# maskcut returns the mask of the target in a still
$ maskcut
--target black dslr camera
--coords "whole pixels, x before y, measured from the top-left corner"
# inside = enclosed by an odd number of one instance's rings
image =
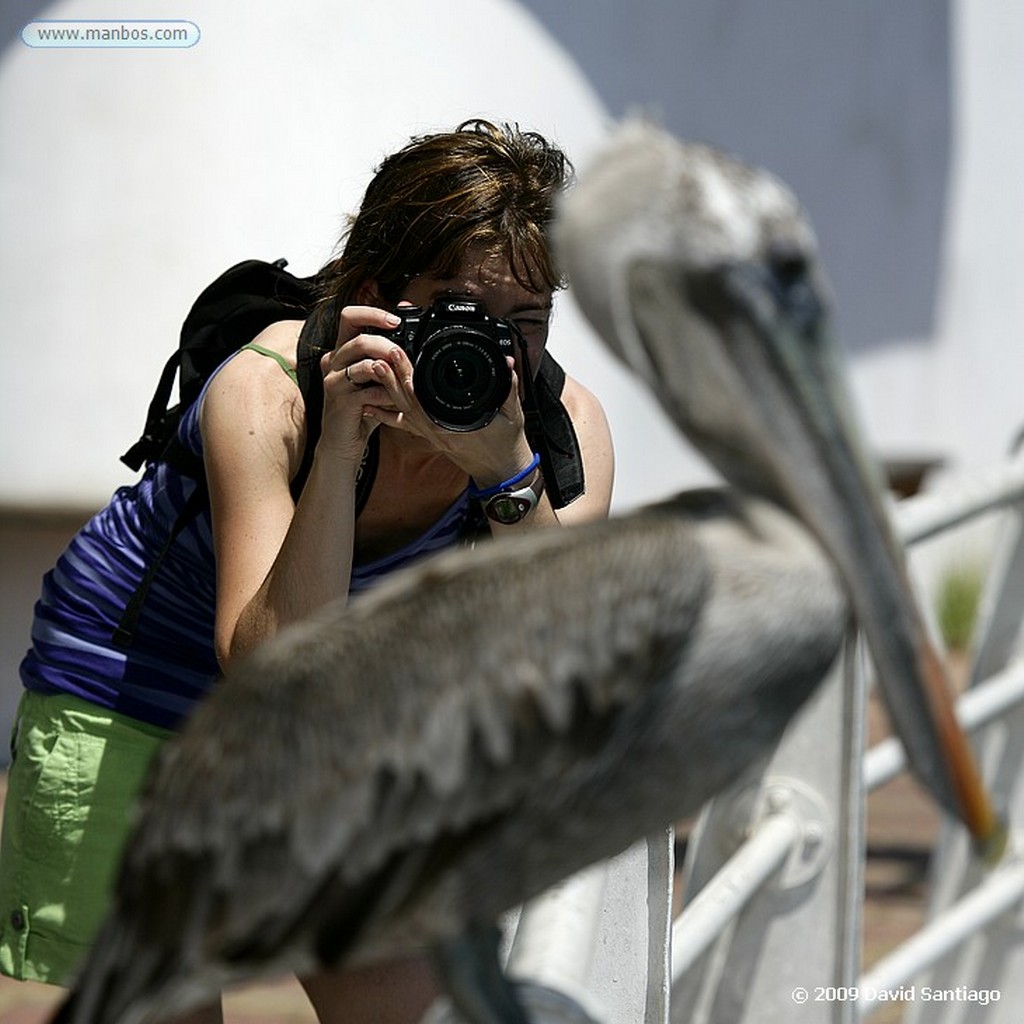
[[[424,410],[435,423],[449,431],[470,432],[486,426],[493,418],[509,393],[512,379],[506,356],[515,356],[515,343],[519,336],[517,328],[508,321],[491,317],[480,302],[469,298],[447,297],[436,300],[429,309],[414,306],[400,307],[394,311],[403,321],[392,330],[375,332],[391,339],[405,351],[414,366],[413,383],[417,398]]]

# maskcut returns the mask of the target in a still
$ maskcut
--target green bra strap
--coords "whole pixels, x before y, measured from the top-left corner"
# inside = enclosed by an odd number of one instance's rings
[[[251,342],[240,347],[239,351],[250,350],[272,359],[279,364],[284,371],[294,383],[298,384],[297,370],[290,366],[288,360],[279,353]]]

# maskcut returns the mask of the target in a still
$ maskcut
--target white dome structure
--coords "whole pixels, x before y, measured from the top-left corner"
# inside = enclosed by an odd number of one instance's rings
[[[219,272],[240,259],[288,257],[293,271],[311,273],[328,257],[378,161],[413,134],[446,129],[474,115],[518,122],[556,139],[579,166],[605,132],[603,108],[570,59],[535,20],[512,0],[394,0],[382,6],[323,0],[288,6],[263,0],[240,8],[199,0],[187,12],[201,36],[183,48],[41,48],[14,42],[0,64],[0,235],[0,322],[9,360],[0,385],[0,425],[6,438],[32,438],[32,444],[6,444],[0,457],[0,505],[26,509],[99,507],[114,487],[133,479],[117,458],[139,433],[150,395],[193,297]],[[570,303],[563,300],[552,337],[553,350],[608,406],[620,453],[618,498],[630,504],[665,490],[682,448],[637,390],[595,345]],[[40,19],[57,22],[124,16],[124,8],[66,0],[47,7]],[[144,0],[132,5],[131,19],[166,16],[165,4]]]

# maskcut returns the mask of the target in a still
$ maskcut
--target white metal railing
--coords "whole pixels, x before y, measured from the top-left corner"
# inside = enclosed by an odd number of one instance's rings
[[[1024,862],[1016,857],[988,877],[952,906],[935,917],[924,927],[860,979],[858,1007],[860,1017],[867,1017],[879,1002],[876,995],[906,989],[907,983],[1005,913],[1019,904],[1024,895]],[[1014,1004],[1015,1021],[1020,1019],[1020,1001],[1009,998]],[[1000,997],[1010,994],[999,989]]]
[[[968,733],[973,733],[997,719],[1024,700],[1024,660],[1020,660],[978,686],[969,690],[959,698],[956,708],[958,721]],[[871,792],[900,775],[907,767],[904,749],[898,738],[889,737],[867,751],[864,760],[864,785],[866,792]]]
[[[771,814],[762,821],[744,844],[729,858],[712,879],[697,895],[673,927],[671,964],[673,977],[679,977],[689,970],[738,915],[746,904],[782,867],[800,840],[801,826],[799,819],[782,811]]]
[[[674,868],[669,837],[652,837],[611,863],[600,865],[526,907],[510,933],[509,972],[523,981],[525,1001],[536,1024],[752,1024],[778,1020],[793,1024],[854,1024],[894,997],[904,1002],[910,1024],[1017,1024],[1024,1001],[1024,859],[1012,850],[993,871],[978,863],[961,828],[948,823],[934,859],[929,920],[921,930],[862,976],[860,954],[864,858],[865,795],[906,769],[900,741],[888,739],[864,753],[867,670],[864,657],[852,637],[830,677],[787,732],[767,766],[709,804],[690,837],[684,869],[686,906],[672,923]],[[958,718],[974,739],[990,790],[1011,823],[1024,821],[1024,659],[1019,648],[1024,617],[1024,457],[965,483],[903,501],[895,509],[898,530],[908,545],[946,533],[988,512],[1003,510],[1002,537],[985,587],[970,687],[958,701]],[[433,1024],[455,1019],[440,1005],[427,1018]]]
[[[1024,892],[1024,864],[1013,850],[995,870],[989,872],[975,861],[961,831],[949,826],[935,866],[939,893],[926,926],[863,975],[850,967],[849,940],[838,933],[845,927],[859,927],[859,914],[833,914],[830,930],[808,929],[807,922],[821,922],[807,906],[789,915],[786,954],[790,961],[807,964],[807,940],[831,951],[821,972],[803,968],[803,978],[777,976],[758,986],[756,999],[699,999],[700,982],[677,975],[677,992],[687,1004],[674,1007],[673,1021],[715,1022],[775,1019],[845,1022],[866,1017],[892,997],[906,1001],[909,1018],[921,1022],[977,1020],[978,1000],[987,999],[985,1021],[1017,1020],[1024,997],[1024,974],[1006,970],[1011,958],[1021,955],[1008,938],[996,939],[1002,967],[993,975],[989,936],[1003,930],[1019,940],[1017,916]],[[1024,608],[1024,543],[1021,536],[1024,505],[1024,460],[1020,460],[959,486],[905,501],[895,508],[898,527],[905,542],[912,544],[943,534],[993,510],[1006,510],[1003,535],[986,594],[971,686],[958,702],[958,718],[974,736],[994,797],[1013,823],[1022,819],[1013,805],[1023,800],[1018,783],[1024,744],[1024,666],[1018,651]],[[861,763],[860,791],[841,819],[838,849],[855,845],[862,856],[862,813],[866,794],[906,769],[900,741],[890,738],[866,753]],[[677,920],[673,935],[682,937],[688,929],[690,913],[711,898],[704,889]],[[746,978],[756,971],[756,962],[742,955],[731,959],[731,971]],[[930,969],[936,972],[927,994],[948,997],[924,999],[913,981]],[[750,905],[773,898],[767,889],[756,889],[745,895],[750,901],[736,912],[751,915]],[[1017,716],[1016,729],[1005,735],[993,738],[994,728]],[[972,941],[977,947],[967,962],[950,963]],[[819,773],[822,755],[810,758],[804,770]],[[723,868],[711,886],[726,882],[729,868]],[[759,844],[764,821],[752,834]],[[798,734],[807,723],[796,722],[792,731]],[[720,942],[732,941],[725,927]],[[774,958],[762,948],[757,957]],[[823,896],[808,896],[807,905]]]

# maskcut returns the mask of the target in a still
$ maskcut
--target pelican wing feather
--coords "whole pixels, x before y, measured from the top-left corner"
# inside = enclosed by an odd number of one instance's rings
[[[165,753],[151,778],[122,875],[121,897],[136,917],[151,917],[153,937],[169,934],[169,921],[200,940],[196,963],[251,949],[252,935],[278,936],[316,911],[318,897],[342,905],[368,882],[378,890],[373,907],[405,896],[381,884],[380,872],[400,885],[396,860],[443,837],[478,828],[558,783],[599,755],[625,709],[665,678],[680,659],[706,596],[707,578],[700,549],[680,517],[652,509],[629,519],[585,527],[568,545],[559,531],[437,559],[345,607],[341,603],[294,627],[230,672]],[[685,573],[662,572],[665,551],[686,562]],[[553,580],[565,581],[557,602],[546,596]],[[282,922],[291,907],[297,921]]]
[[[424,948],[503,911],[697,807],[769,748],[833,659],[845,627],[847,607],[831,565],[805,530],[774,506],[727,491],[690,492],[622,519],[442,555],[347,606],[335,605],[286,631],[231,670],[155,764],[121,871],[113,910],[60,1021],[130,1023],[207,1001],[230,981],[286,970],[304,973],[338,962],[363,962]]]

